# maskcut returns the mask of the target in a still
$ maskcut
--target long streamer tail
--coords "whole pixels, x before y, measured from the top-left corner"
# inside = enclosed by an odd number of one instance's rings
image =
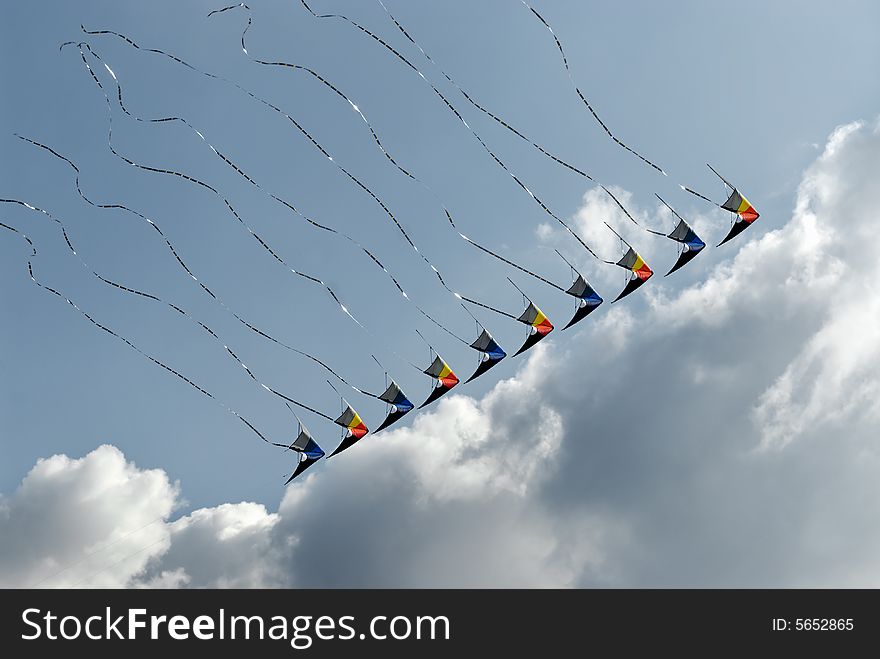
[[[177,304],[165,300],[157,295],[139,290],[104,277],[92,268],[75,248],[70,238],[70,234],[64,222],[46,210],[18,200],[0,200],[0,203],[11,203],[21,205],[44,216],[59,226],[69,251],[74,255],[86,271],[104,283],[122,291],[144,299],[149,299],[165,306],[184,317],[204,331],[220,344],[228,355],[240,366],[254,382],[263,388],[289,401],[332,421],[332,418],[277,392],[264,384],[218,333]],[[321,366],[346,384],[349,384],[331,368],[319,359],[303,351],[285,346],[297,353],[313,361]]]
[[[278,446],[275,442],[270,441],[263,432],[259,430],[255,424],[184,374],[163,362],[140,348],[130,340],[100,322],[60,291],[41,282],[35,276],[33,264],[33,260],[37,255],[37,251],[33,242],[27,235],[15,228],[4,223],[0,223],[0,227],[16,233],[26,241],[31,249],[31,253],[27,260],[28,275],[34,284],[63,300],[85,318],[94,326],[125,344],[131,349],[148,360],[171,374],[223,408],[227,412],[237,418],[244,424],[265,443]]]
[[[204,135],[189,122],[180,117],[166,117],[154,119],[144,119],[136,116],[124,106],[121,84],[113,71],[88,44],[81,44],[82,48],[86,48],[110,73],[117,88],[117,98],[125,113],[140,121],[155,123],[177,121],[187,126],[201,138],[217,156],[252,185],[262,191],[317,228],[336,234],[349,241],[363,251],[391,280],[400,293],[415,306],[422,316],[451,336],[467,344],[465,340],[428,313],[407,294],[400,283],[376,257],[373,253],[356,240],[332,227],[320,223],[305,215],[294,205],[262,187],[257,181],[207,140]],[[136,48],[167,57],[202,75],[231,84],[239,90],[288,119],[315,147],[349,178],[370,195],[393,221],[410,245],[430,267],[445,289],[450,290],[440,271],[420,252],[403,227],[385,203],[370,189],[346,169],[337,163],[321,144],[295,119],[282,109],[232,81],[222,77],[202,70],[169,53],[156,49],[142,48],[126,36],[110,31],[91,31],[83,29],[88,34],[110,34],[118,37]],[[330,289],[319,279],[297,271],[281,259],[273,249],[245,224],[248,229],[272,255],[291,271],[301,276],[306,276]],[[188,175],[166,170],[146,168],[150,171],[158,171],[180,175],[209,189],[222,199],[239,219],[238,215],[217,189]],[[346,313],[352,315],[332,291],[331,293]],[[93,77],[108,99],[106,92],[89,67]],[[138,166],[127,158],[120,156],[125,161]],[[228,10],[240,6],[236,5],[216,12]],[[330,86],[340,94],[337,88]],[[88,64],[83,55],[83,61]]]
[[[592,105],[575,82],[565,51],[559,39],[546,19],[524,0],[521,0],[523,5],[539,20],[550,33],[562,58],[563,64],[570,81],[580,99],[604,131],[615,143],[658,172],[666,176],[666,172],[661,167],[626,144],[614,134],[598,114]]]
[[[604,262],[570,226],[547,206],[497,155],[488,145],[484,139],[471,127],[460,112],[453,104],[424,74],[414,63],[380,37],[359,23],[341,14],[318,14],[312,10],[305,0],[301,0],[302,5],[317,19],[336,18],[343,20],[370,37],[391,53],[400,61],[419,76],[425,83],[429,85],[435,94],[480,144],[484,150],[514,181],[521,188],[534,200],[544,212],[562,226],[593,256],[598,260]]]
[[[306,352],[292,346],[261,329],[235,311],[231,307],[200,279],[196,276],[180,255],[178,251],[156,222],[143,214],[124,205],[118,204],[107,204],[95,202],[85,194],[80,185],[80,168],[74,161],[46,145],[24,136],[16,135],[21,139],[49,153],[66,163],[74,170],[76,188],[81,198],[95,208],[106,209],[118,209],[129,213],[143,220],[159,234],[170,252],[183,270],[192,280],[222,308],[243,325],[256,334],[287,350],[294,352],[313,361],[321,366],[346,385],[359,392],[364,393],[361,389],[353,385],[337,372],[321,360]],[[355,321],[359,326],[364,327],[357,319],[352,316],[340,302],[343,311]],[[2,202],[19,203],[33,209],[28,203],[11,200],[0,200]],[[67,234],[62,225],[62,229],[67,239]],[[68,240],[68,246],[72,247]]]
[[[87,48],[87,44],[77,44],[82,61],[105,99],[108,113],[108,147],[113,154],[128,164],[140,170],[172,176],[189,182],[202,189],[209,191],[223,203],[235,219],[243,226],[268,254],[288,271],[298,277],[319,285],[326,290],[341,309],[354,320],[358,322],[342,303],[338,295],[320,278],[310,274],[296,270],[282,257],[248,224],[222,193],[218,189],[207,183],[188,174],[174,170],[150,166],[139,163],[121,153],[114,147],[113,140],[112,107],[108,93],[86,58],[83,48]],[[105,67],[112,78],[116,79],[115,73],[105,63]]]

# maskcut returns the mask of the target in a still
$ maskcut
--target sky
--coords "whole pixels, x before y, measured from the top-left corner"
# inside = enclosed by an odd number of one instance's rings
[[[880,12],[874,3],[739,3],[734,37],[729,8],[712,2],[536,3],[565,46],[573,76],[614,132],[670,173],[662,177],[611,142],[579,102],[548,31],[517,1],[456,2],[385,3],[432,57],[480,102],[547,148],[608,184],[650,227],[672,227],[653,195],[659,192],[714,246],[730,226],[728,215],[678,190],[683,182],[723,202],[725,189],[705,166],[708,161],[742,189],[762,214],[753,227],[727,246],[708,249],[683,270],[592,316],[407,420],[284,486],[294,461],[263,443],[220,406],[104,333],[28,278],[26,244],[8,231],[1,235],[0,372],[0,584],[8,586],[315,586],[319,587],[876,586],[880,583],[880,520],[876,516],[880,371],[874,199],[880,174],[880,92],[870,82],[880,49],[870,30]],[[40,140],[77,163],[83,192],[98,203],[127,205],[156,221],[191,268],[234,310],[270,333],[331,363],[356,385],[379,391],[385,377],[369,356],[375,353],[414,401],[428,396],[430,381],[406,363],[430,360],[418,328],[462,376],[476,367],[474,353],[420,318],[380,270],[343,241],[317,231],[241,178],[183,124],[137,122],[112,103],[113,147],[137,163],[184,172],[219,188],[244,219],[297,269],[323,278],[371,331],[359,330],[320,288],[294,277],[266,254],[216,196],[180,178],[136,170],[109,151],[107,104],[69,41],[85,40],[113,70],[136,117],[182,116],[264,188],[369,246],[426,310],[466,337],[477,329],[374,202],[285,121],[240,91],[109,36],[86,36],[79,27],[114,30],[232,80],[281,106],[384,201],[455,289],[519,314],[523,299],[504,279],[510,275],[559,326],[571,315],[571,299],[485,257],[448,230],[440,202],[451,210],[465,233],[566,286],[571,272],[552,250],[566,253],[609,302],[623,288],[624,274],[591,258],[498,167],[419,76],[354,27],[338,19],[317,19],[293,1],[254,3],[247,50],[255,58],[304,64],[356,101],[393,157],[430,187],[415,184],[390,165],[350,106],[301,71],[255,64],[240,49],[243,9],[206,18],[214,3],[18,3],[3,24],[0,198],[24,200],[61,218],[79,255],[102,276],[175,303],[212,328],[262,380],[332,416],[341,404],[319,368],[248,332],[195,285],[149,226],[126,212],[91,207],[78,196],[70,166],[14,136]],[[37,246],[34,274],[150,354],[177,369],[250,419],[275,441],[291,440],[297,423],[283,404],[259,388],[207,333],[167,308],[102,284],[68,250],[58,226],[25,208],[2,203],[0,220],[27,233]],[[634,227],[592,184],[564,170],[475,110],[397,30],[377,2],[314,1],[316,12],[346,14],[400,49],[448,97],[509,168],[608,259],[620,256],[607,220],[662,273],[675,261],[675,247]],[[521,324],[474,311],[510,354],[525,338]],[[334,448],[339,428],[306,412],[300,416],[325,449]],[[376,402],[349,391],[344,395],[374,428],[385,412]],[[94,69],[112,92],[109,72]]]

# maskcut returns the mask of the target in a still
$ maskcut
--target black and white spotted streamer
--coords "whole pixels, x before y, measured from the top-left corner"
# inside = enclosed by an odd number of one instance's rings
[[[418,67],[396,49],[380,37],[357,22],[341,14],[319,14],[314,11],[305,0],[301,0],[302,5],[317,19],[336,18],[343,20],[369,36],[376,42],[380,44],[420,77],[430,87],[443,103],[467,129],[480,144],[487,153],[532,199],[549,216],[562,226],[583,247],[596,259],[605,263],[613,263],[601,258],[566,222],[549,208],[546,203],[533,192],[492,150],[485,141],[468,123],[460,112],[444,94],[432,83],[428,79]]]
[[[33,260],[37,255],[37,250],[32,240],[24,233],[10,225],[0,222],[0,228],[6,229],[23,238],[29,245],[31,252],[27,261],[28,273],[34,284],[58,297],[63,300],[89,321],[94,326],[121,341],[134,351],[179,379],[197,391],[222,407],[227,412],[237,418],[262,440],[268,444],[283,448],[288,448],[288,444],[273,442],[250,421],[245,417],[219,399],[213,394],[180,372],[144,351],[135,344],[109,327],[101,323],[64,294],[54,288],[44,284],[37,279],[34,273]],[[33,210],[39,210],[24,202],[20,202],[16,200],[2,200],[11,203],[18,203]]]
[[[184,125],[194,133],[226,164],[253,186],[292,212],[315,228],[334,234],[348,241],[359,249],[377,266],[384,272],[404,298],[414,305],[420,314],[442,330],[463,343],[468,343],[423,309],[405,290],[400,282],[373,253],[362,244],[347,234],[332,227],[321,223],[306,215],[292,203],[268,190],[210,142],[203,133],[184,118],[175,116],[155,118],[143,118],[133,113],[125,104],[121,84],[118,77],[111,67],[87,44],[82,44],[89,54],[99,61],[111,75],[116,86],[118,103],[123,112],[132,119],[145,123],[161,123],[178,122]]]
[[[157,295],[136,289],[109,279],[98,273],[90,266],[76,249],[72,241],[67,227],[63,221],[46,210],[23,201],[11,199],[0,199],[0,203],[16,204],[41,214],[59,226],[68,249],[77,259],[86,271],[104,283],[124,292],[165,305],[202,329],[221,345],[226,352],[238,365],[242,367],[250,378],[264,389],[286,401],[312,412],[333,422],[333,418],[276,390],[262,382],[227,343],[215,331],[177,304],[165,300]],[[320,360],[302,351],[286,346],[291,350],[319,364],[343,382],[349,384],[331,368]]]
[[[664,169],[635,150],[627,145],[615,135],[601,118],[576,83],[572,73],[563,47],[559,39],[548,22],[536,10],[523,0],[521,0],[522,4],[533,14],[550,33],[561,55],[566,72],[571,83],[580,99],[605,132],[616,144],[624,149],[652,168],[665,176],[667,175]]]

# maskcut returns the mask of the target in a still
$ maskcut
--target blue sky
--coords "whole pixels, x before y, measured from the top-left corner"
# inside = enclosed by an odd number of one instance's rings
[[[345,318],[321,290],[284,273],[212,195],[178,179],[134,170],[108,151],[106,106],[73,47],[58,51],[60,42],[85,39],[117,73],[131,111],[141,117],[182,116],[267,188],[322,222],[346,231],[372,249],[424,307],[464,336],[476,335],[474,324],[435,280],[376,205],[283,120],[230,87],[107,36],[85,38],[78,26],[120,31],[144,46],[167,50],[203,69],[228,77],[283,107],[384,200],[456,289],[518,313],[522,300],[503,278],[512,275],[558,325],[571,314],[570,299],[486,259],[450,232],[435,197],[388,165],[355,112],[302,72],[259,66],[243,56],[238,43],[246,18],[239,10],[206,18],[214,3],[51,3],[14,4],[2,26],[1,196],[29,201],[64,219],[81,256],[102,275],[177,303],[217,331],[264,381],[331,414],[340,404],[318,368],[246,332],[186,278],[153,232],[126,213],[90,208],[77,196],[68,166],[12,136],[16,132],[48,144],[78,163],[84,192],[100,202],[125,204],[155,219],[199,276],[235,310],[269,332],[330,362],[360,387],[380,390],[384,377],[368,356],[374,351],[414,400],[427,396],[429,381],[391,353],[427,365],[427,350],[412,330],[419,327],[461,376],[475,368],[474,354],[419,318],[375,267],[344,242],[323,236],[242,180],[182,125],[140,125],[113,107],[114,146],[137,162],[187,172],[218,187],[252,226],[297,268],[324,278],[375,333],[370,337]],[[872,30],[880,17],[875,3],[741,2],[736,6],[705,2],[536,3],[564,43],[575,78],[616,134],[671,173],[664,179],[610,142],[574,95],[549,34],[519,2],[391,2],[388,6],[440,65],[483,103],[555,153],[627,192],[634,208],[656,215],[655,191],[718,241],[729,220],[677,189],[684,182],[723,201],[723,189],[704,165],[708,160],[739,185],[763,214],[749,239],[787,225],[805,169],[820,155],[834,127],[877,114],[880,92],[871,82],[880,51]],[[12,492],[37,459],[59,453],[81,457],[102,443],[113,444],[140,467],[160,468],[183,487],[177,513],[230,501],[256,501],[274,511],[285,494],[282,476],[292,467],[222,409],[91,325],[27,278],[24,245],[10,234],[0,241],[3,289],[0,492]],[[395,158],[431,186],[467,234],[567,286],[569,271],[549,247],[561,247],[610,301],[623,284],[622,274],[591,260],[571,240],[538,230],[549,218],[497,167],[422,80],[367,37],[342,21],[314,19],[298,2],[255,2],[248,46],[254,57],[300,63],[318,71],[356,101]],[[36,275],[141,347],[203,385],[281,442],[292,437],[292,416],[281,403],[256,387],[208,336],[164,307],[110,289],[87,273],[66,249],[58,227],[23,209],[3,206],[1,220],[25,230],[37,243]],[[315,10],[349,15],[402,50],[451,99],[490,146],[562,217],[598,225],[606,218],[633,239],[650,264],[663,271],[675,259],[674,247],[599,213],[589,183],[569,174],[472,109],[388,20],[378,3],[315,0]],[[736,245],[704,253],[675,278],[652,283],[668,300],[685,295],[736,253]],[[510,353],[524,339],[521,325],[479,312],[480,318]],[[510,359],[465,390],[478,400],[523,365]],[[586,333],[559,334],[552,345],[585,358],[597,346]],[[678,322],[653,312],[656,297],[635,295],[622,304],[653,322]],[[326,450],[337,443],[337,428],[306,413],[301,416]],[[345,395],[374,428],[385,410],[351,391]],[[611,436],[619,431],[621,409],[607,408],[595,422]],[[650,381],[666,363],[648,360],[636,372]],[[658,421],[658,441],[677,430]],[[563,469],[555,486],[561,492],[572,475]],[[577,441],[579,429],[567,426],[568,440]],[[746,319],[729,336],[750,330]],[[748,359],[746,343],[730,341]],[[348,484],[336,478],[343,502]],[[754,387],[769,387],[773,373]],[[646,335],[665,331],[648,324]]]

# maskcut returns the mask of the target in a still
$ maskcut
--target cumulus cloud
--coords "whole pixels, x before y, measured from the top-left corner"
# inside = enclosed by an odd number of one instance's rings
[[[844,586],[880,584],[880,525],[874,504],[880,494],[878,435],[880,412],[879,248],[875,242],[874,182],[880,179],[880,126],[855,123],[838,128],[803,177],[790,220],[774,231],[757,225],[731,245],[731,257],[717,264],[699,284],[676,290],[668,279],[641,290],[647,306],[617,305],[593,317],[567,338],[540,343],[515,376],[500,382],[481,398],[451,394],[409,426],[369,439],[290,486],[276,512],[256,503],[223,504],[171,519],[181,494],[162,471],[138,469],[110,446],[76,460],[58,455],[38,463],[14,493],[0,500],[0,583],[23,586],[51,576],[46,585],[175,586]],[[614,220],[616,209],[591,190],[574,220],[587,233],[599,212]],[[543,227],[540,240],[557,240],[555,227]],[[662,209],[636,210],[660,222]]]
[[[172,512],[178,500],[178,489],[162,470],[141,470],[127,460],[114,446],[103,445],[79,460],[60,455],[38,461],[12,495],[0,498],[0,584],[7,587],[88,585],[94,587],[111,587],[123,585],[129,577],[145,567],[150,558],[169,548],[170,534],[164,522]]]

